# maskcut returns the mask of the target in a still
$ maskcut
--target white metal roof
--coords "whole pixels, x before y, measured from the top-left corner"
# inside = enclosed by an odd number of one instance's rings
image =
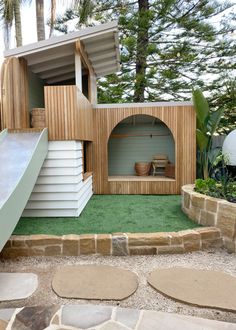
[[[74,54],[75,50],[75,43],[78,39],[83,42],[87,54],[98,78],[118,71],[120,67],[119,45],[118,38],[118,27],[116,21],[88,28],[61,36],[53,37],[52,38],[28,45],[5,51],[3,56],[8,57],[12,56],[25,58],[31,71],[37,74],[40,78],[45,79],[47,83],[55,83],[66,80],[75,78],[75,58]]]

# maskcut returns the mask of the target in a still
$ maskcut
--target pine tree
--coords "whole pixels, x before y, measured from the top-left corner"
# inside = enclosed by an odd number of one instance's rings
[[[212,108],[215,110],[222,108],[224,109],[223,115],[219,124],[217,131],[221,134],[228,134],[232,130],[236,128],[236,78],[232,78],[227,75],[222,74],[218,80],[214,82],[215,84],[211,97],[209,98],[209,102]]]
[[[227,71],[234,75],[236,71],[236,63],[235,59],[236,49],[235,35],[236,23],[236,5],[226,2],[211,0],[141,0],[133,1],[123,0],[107,1],[94,2],[93,11],[93,19],[99,22],[105,22],[115,19],[119,19],[121,50],[121,72],[99,79],[99,101],[108,103],[171,100],[189,100],[193,86],[198,86],[205,92],[211,92],[221,74]],[[79,12],[71,11],[71,16],[79,18]],[[65,29],[66,25],[66,18],[63,23]]]

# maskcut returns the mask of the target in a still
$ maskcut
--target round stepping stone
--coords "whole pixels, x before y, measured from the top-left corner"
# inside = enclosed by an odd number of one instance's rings
[[[53,278],[52,285],[53,289],[60,297],[69,298],[91,299],[108,300],[121,300],[126,298],[135,292],[138,286],[138,281],[137,277],[133,272],[115,267],[99,265],[82,265],[80,266],[69,266],[58,270]]]
[[[223,310],[236,311],[236,301],[235,297],[236,287],[236,277],[218,271],[200,270],[177,267],[173,267],[175,268],[161,269],[154,270],[148,277],[148,283],[159,292],[176,300],[202,307],[207,307],[221,309]]]
[[[13,300],[24,299],[30,296],[34,293],[38,286],[38,278],[36,274],[30,273],[0,273],[0,301],[8,301]]]

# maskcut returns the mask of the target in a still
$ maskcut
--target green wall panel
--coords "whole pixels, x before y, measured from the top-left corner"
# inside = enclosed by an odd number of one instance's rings
[[[140,123],[134,125],[130,124],[120,124],[113,130],[112,134],[123,135],[136,135],[131,137],[110,137],[108,146],[109,175],[135,175],[134,164],[138,161],[147,161],[151,162],[153,158],[156,154],[166,154],[171,163],[175,163],[175,149],[173,136],[165,124],[159,122],[154,125],[147,123],[142,124]]]
[[[29,86],[29,108],[30,112],[33,108],[44,108],[44,81],[41,79],[35,74],[29,70],[28,72]]]

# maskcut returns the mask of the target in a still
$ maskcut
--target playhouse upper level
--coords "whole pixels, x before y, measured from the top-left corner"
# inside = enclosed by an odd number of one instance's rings
[[[55,37],[32,44],[9,50],[4,52],[5,61],[2,67],[1,79],[2,91],[2,128],[6,127],[11,128],[21,128],[29,126],[29,112],[34,108],[45,108],[45,87],[52,86],[72,85],[77,87],[80,92],[86,97],[91,104],[97,104],[97,92],[96,79],[103,76],[119,71],[120,63],[117,21],[109,23],[91,27],[65,35]]]

